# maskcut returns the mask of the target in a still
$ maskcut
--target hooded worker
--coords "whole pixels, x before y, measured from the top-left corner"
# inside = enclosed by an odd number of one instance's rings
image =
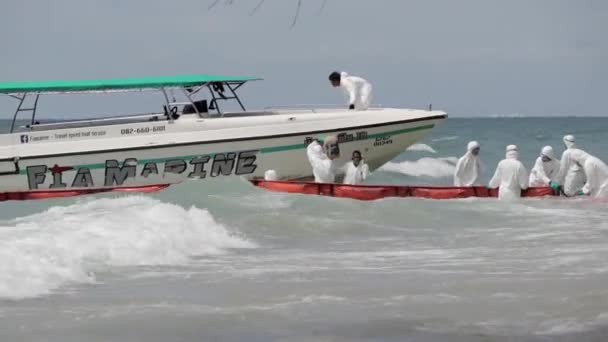
[[[586,178],[586,182],[582,189],[582,193],[596,198],[608,197],[608,166],[598,158],[588,154],[581,150],[577,150],[581,152],[572,153],[572,158],[576,160],[583,165]]]
[[[476,141],[470,141],[468,144],[466,153],[457,162],[454,174],[454,186],[471,186],[477,183],[481,174],[481,168],[478,156],[480,151],[480,144]]]
[[[586,182],[585,172],[582,165],[572,159],[569,155],[577,148],[575,142],[575,137],[572,135],[567,135],[562,138],[566,149],[564,151],[561,159],[559,172],[554,183],[551,184],[554,189],[558,187],[562,183],[564,193],[568,196],[573,196],[582,191],[582,189]]]
[[[310,143],[307,148],[307,155],[313,171],[315,182],[320,183],[335,183],[335,172],[336,170],[334,160],[339,157],[339,150],[338,141],[335,136],[329,136],[324,143],[322,147],[317,140]]]
[[[556,181],[559,172],[560,162],[554,156],[554,152],[552,146],[546,146],[542,148],[540,156],[536,160],[534,166],[530,172],[529,185],[531,187],[550,186],[550,183]]]
[[[372,86],[368,81],[360,77],[348,75],[346,72],[340,72],[334,71],[329,76],[329,80],[333,87],[340,87],[345,93],[348,98],[349,110],[367,110],[371,104],[372,98]]]
[[[369,175],[369,167],[362,158],[360,151],[356,150],[352,154],[352,160],[345,165],[344,168],[345,176],[343,182],[345,184],[355,185],[363,182]]]
[[[574,138],[571,136],[565,136],[564,141],[568,148],[562,155],[561,167],[566,168],[568,171],[574,164],[578,168],[582,168],[586,179],[586,181],[580,192],[583,194],[598,198],[601,197],[608,197],[608,166],[598,158],[589,154],[582,150],[577,148],[574,144]]]
[[[494,188],[498,187],[499,191],[498,198],[502,200],[517,200],[521,195],[521,191],[527,189],[528,185],[528,176],[525,167],[518,159],[517,145],[508,145],[506,149],[506,158],[499,162],[495,173],[489,183],[489,187]]]

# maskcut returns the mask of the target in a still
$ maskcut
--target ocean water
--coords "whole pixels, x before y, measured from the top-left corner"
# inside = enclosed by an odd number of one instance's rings
[[[268,192],[239,181],[192,181],[149,195],[109,194],[42,201],[0,203],[0,341],[468,341],[606,341],[608,334],[608,204],[586,200],[536,199],[506,204],[489,198],[440,201],[417,199],[388,199],[371,202]],[[426,138],[371,175],[370,183],[416,184],[450,184],[455,162],[472,138],[481,142],[486,182],[503,155],[505,144],[518,144],[522,160],[529,168],[543,146],[549,144],[561,153],[561,136],[575,133],[580,147],[608,161],[608,118],[505,118],[501,119],[449,119]]]

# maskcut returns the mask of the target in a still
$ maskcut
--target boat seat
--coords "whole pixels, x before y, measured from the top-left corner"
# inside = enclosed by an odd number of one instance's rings
[[[198,101],[194,101],[193,104],[195,105],[189,104],[185,105],[182,110],[182,114],[193,114],[197,112],[205,116],[206,113],[208,113],[208,105],[207,100],[200,100]]]

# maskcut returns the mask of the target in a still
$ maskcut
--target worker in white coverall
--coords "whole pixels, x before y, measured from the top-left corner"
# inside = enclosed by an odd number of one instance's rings
[[[334,183],[336,170],[334,160],[339,157],[339,150],[337,138],[335,136],[327,137],[322,147],[316,139],[307,146],[307,155],[313,171],[315,182],[320,183]]]
[[[343,182],[344,184],[355,185],[362,183],[369,175],[369,167],[362,158],[360,151],[356,150],[352,154],[352,161],[347,163],[344,167],[345,176]]]
[[[476,141],[470,141],[467,146],[467,152],[457,162],[454,174],[454,186],[473,186],[478,182],[481,175],[481,168],[478,156],[480,151],[480,144]]]
[[[340,87],[344,91],[348,98],[349,110],[366,110],[370,107],[372,99],[372,86],[368,81],[360,77],[348,75],[346,72],[332,72],[329,77],[330,82],[333,87]]]
[[[581,191],[583,195],[588,195],[596,198],[603,197],[608,197],[608,166],[598,158],[591,155],[586,152],[575,147],[570,147],[563,154],[561,163],[561,167],[569,168],[573,162],[582,167],[585,173],[586,181]],[[564,139],[571,136],[566,136]]]
[[[571,150],[576,149],[575,138],[573,135],[567,135],[563,137],[563,141],[566,148],[562,155],[559,172],[556,181],[550,185],[555,189],[559,188],[559,185],[562,185],[564,193],[568,196],[573,196],[582,194],[582,189],[586,182],[585,172],[582,165],[571,159],[570,156]]]
[[[498,198],[502,200],[517,200],[521,195],[521,191],[528,188],[528,176],[525,167],[518,159],[517,145],[508,145],[506,149],[506,158],[499,162],[494,175],[489,183],[489,187],[494,188],[498,187],[499,191]]]
[[[530,187],[550,186],[550,183],[556,181],[558,176],[560,165],[560,161],[555,158],[553,148],[550,146],[546,146],[542,148],[540,156],[536,160],[534,166],[530,172],[529,183]]]

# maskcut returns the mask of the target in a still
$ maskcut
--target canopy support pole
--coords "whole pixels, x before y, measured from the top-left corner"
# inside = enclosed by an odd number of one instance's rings
[[[40,93],[38,92],[37,91],[36,95],[33,108],[31,123],[30,125],[34,125],[35,123],[35,117],[37,108],[37,104],[39,99]]]
[[[170,101],[166,91],[164,87],[162,87],[160,88],[165,98],[166,102],[166,111],[168,118],[169,122],[173,124],[174,120],[171,114]]]
[[[220,107],[219,106],[215,93],[212,88],[211,84],[210,82],[207,86],[211,94],[212,98],[211,104],[210,105],[214,107],[219,115],[221,115]]]
[[[233,95],[236,100],[239,104],[241,108],[244,112],[246,111],[244,106],[243,104],[237,95],[236,96],[235,90],[238,89],[239,86],[233,89],[229,83],[227,81],[226,84],[229,89]]]
[[[181,88],[182,91],[193,107],[197,115],[201,118],[203,117],[201,113],[199,111],[197,107],[191,97],[188,93],[188,92],[185,88]]]
[[[21,108],[27,95],[27,93],[24,93],[22,98],[20,98],[20,102],[14,114],[12,122],[11,127],[10,133],[13,133],[15,127],[15,123],[17,118],[18,113],[21,111]],[[19,97],[14,96],[17,98]]]

